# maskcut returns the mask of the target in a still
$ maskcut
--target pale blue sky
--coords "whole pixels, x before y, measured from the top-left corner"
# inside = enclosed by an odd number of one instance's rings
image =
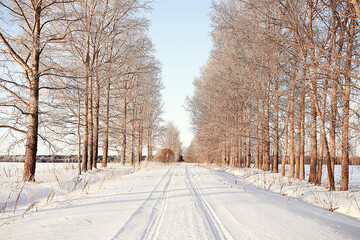
[[[192,95],[193,91],[193,87],[192,83],[194,78],[199,75],[201,66],[205,64],[209,54],[212,44],[210,36],[210,21],[209,16],[211,0],[186,0],[182,1],[176,0],[157,0],[153,6],[153,11],[149,16],[151,23],[149,31],[149,35],[155,45],[157,58],[162,64],[162,77],[165,88],[163,91],[163,99],[165,104],[163,117],[165,121],[172,121],[181,130],[181,139],[185,146],[189,145],[193,136],[190,129],[190,119],[188,114],[184,109],[184,103],[186,96]]]

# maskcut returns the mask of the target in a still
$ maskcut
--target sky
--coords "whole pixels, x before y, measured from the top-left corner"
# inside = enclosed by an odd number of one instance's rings
[[[162,63],[162,78],[165,88],[162,92],[164,104],[164,113],[162,117],[166,121],[172,121],[179,129],[181,133],[180,136],[184,146],[190,145],[193,135],[191,131],[191,122],[189,114],[184,108],[186,96],[192,96],[193,92],[193,79],[200,74],[200,69],[206,62],[212,46],[212,42],[210,36],[210,20],[209,16],[211,0],[185,0],[181,1],[177,0],[157,0],[153,6],[153,12],[148,15],[152,24],[149,29],[149,35],[155,46],[157,59]]]

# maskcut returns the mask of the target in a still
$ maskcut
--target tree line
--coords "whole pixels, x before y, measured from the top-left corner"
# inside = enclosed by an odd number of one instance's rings
[[[305,180],[305,159],[310,158],[310,167],[309,182],[320,185],[322,180],[323,164],[326,164],[327,186],[330,190],[335,190],[334,167],[336,159],[341,160],[341,177],[340,190],[348,190],[349,182],[349,159],[359,153],[360,127],[359,34],[360,7],[357,0],[340,1],[330,0],[262,0],[258,1],[238,0],[213,1],[211,16],[212,22],[211,34],[214,45],[209,58],[200,75],[194,82],[195,92],[193,96],[187,98],[186,106],[191,115],[194,131],[196,136],[187,152],[187,157],[194,161],[221,163],[236,167],[250,167],[253,162],[255,167],[266,171],[286,173],[285,165],[289,164],[288,176],[294,178]]]
[[[148,21],[144,16],[151,8],[151,1],[143,0],[5,0],[0,2],[0,127],[5,140],[12,143],[9,150],[20,144],[25,145],[25,159],[23,177],[23,181],[35,181],[36,158],[38,147],[38,139],[54,152],[78,152],[79,173],[95,168],[101,150],[103,155],[101,166],[106,167],[110,151],[121,151],[121,163],[128,161],[133,165],[141,160],[144,146],[146,146],[149,158],[151,158],[154,137],[160,129],[160,115],[162,111],[161,91],[163,87],[161,79],[161,67],[154,55],[154,47],[147,34]]]

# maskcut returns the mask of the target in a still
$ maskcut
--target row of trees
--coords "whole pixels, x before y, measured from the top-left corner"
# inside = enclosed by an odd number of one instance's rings
[[[359,117],[360,108],[359,47],[359,27],[360,9],[358,1],[312,0],[262,0],[258,1],[238,0],[213,1],[212,21],[213,25],[212,34],[214,45],[210,58],[202,70],[201,76],[194,81],[195,95],[187,99],[187,107],[191,115],[196,137],[188,151],[188,158],[206,162],[219,162],[238,167],[250,167],[251,161],[257,167],[267,171],[278,172],[281,163],[281,174],[285,175],[285,164],[290,164],[288,176],[305,180],[305,159],[310,158],[309,183],[321,184],[323,163],[327,164],[327,181],[330,190],[335,190],[334,173],[334,165],[337,160],[341,161],[341,181],[340,190],[347,190],[349,183],[349,156],[356,156],[360,130]]]
[[[109,151],[121,151],[121,163],[124,164],[127,157],[131,164],[141,160],[143,147],[147,144],[147,151],[152,154],[153,138],[159,128],[160,115],[162,110],[161,95],[162,84],[160,76],[160,65],[153,55],[153,46],[147,35],[148,20],[142,16],[150,9],[150,1],[142,0],[33,0],[28,1],[6,0],[0,2],[0,49],[1,53],[0,88],[0,128],[5,129],[4,133],[8,142],[12,136],[14,142],[10,147],[25,142],[25,159],[23,181],[34,181],[38,140],[39,135],[45,144],[56,152],[62,150],[67,153],[78,150],[79,174],[96,166],[99,150],[103,150],[102,168],[107,165]]]

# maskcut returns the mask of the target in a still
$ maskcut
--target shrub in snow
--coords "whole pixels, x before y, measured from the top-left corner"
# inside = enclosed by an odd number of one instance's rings
[[[164,149],[160,149],[156,154],[154,158],[154,161],[159,162],[167,163],[171,162],[175,162],[176,161],[175,157],[175,153],[170,149],[168,148],[162,148]]]

